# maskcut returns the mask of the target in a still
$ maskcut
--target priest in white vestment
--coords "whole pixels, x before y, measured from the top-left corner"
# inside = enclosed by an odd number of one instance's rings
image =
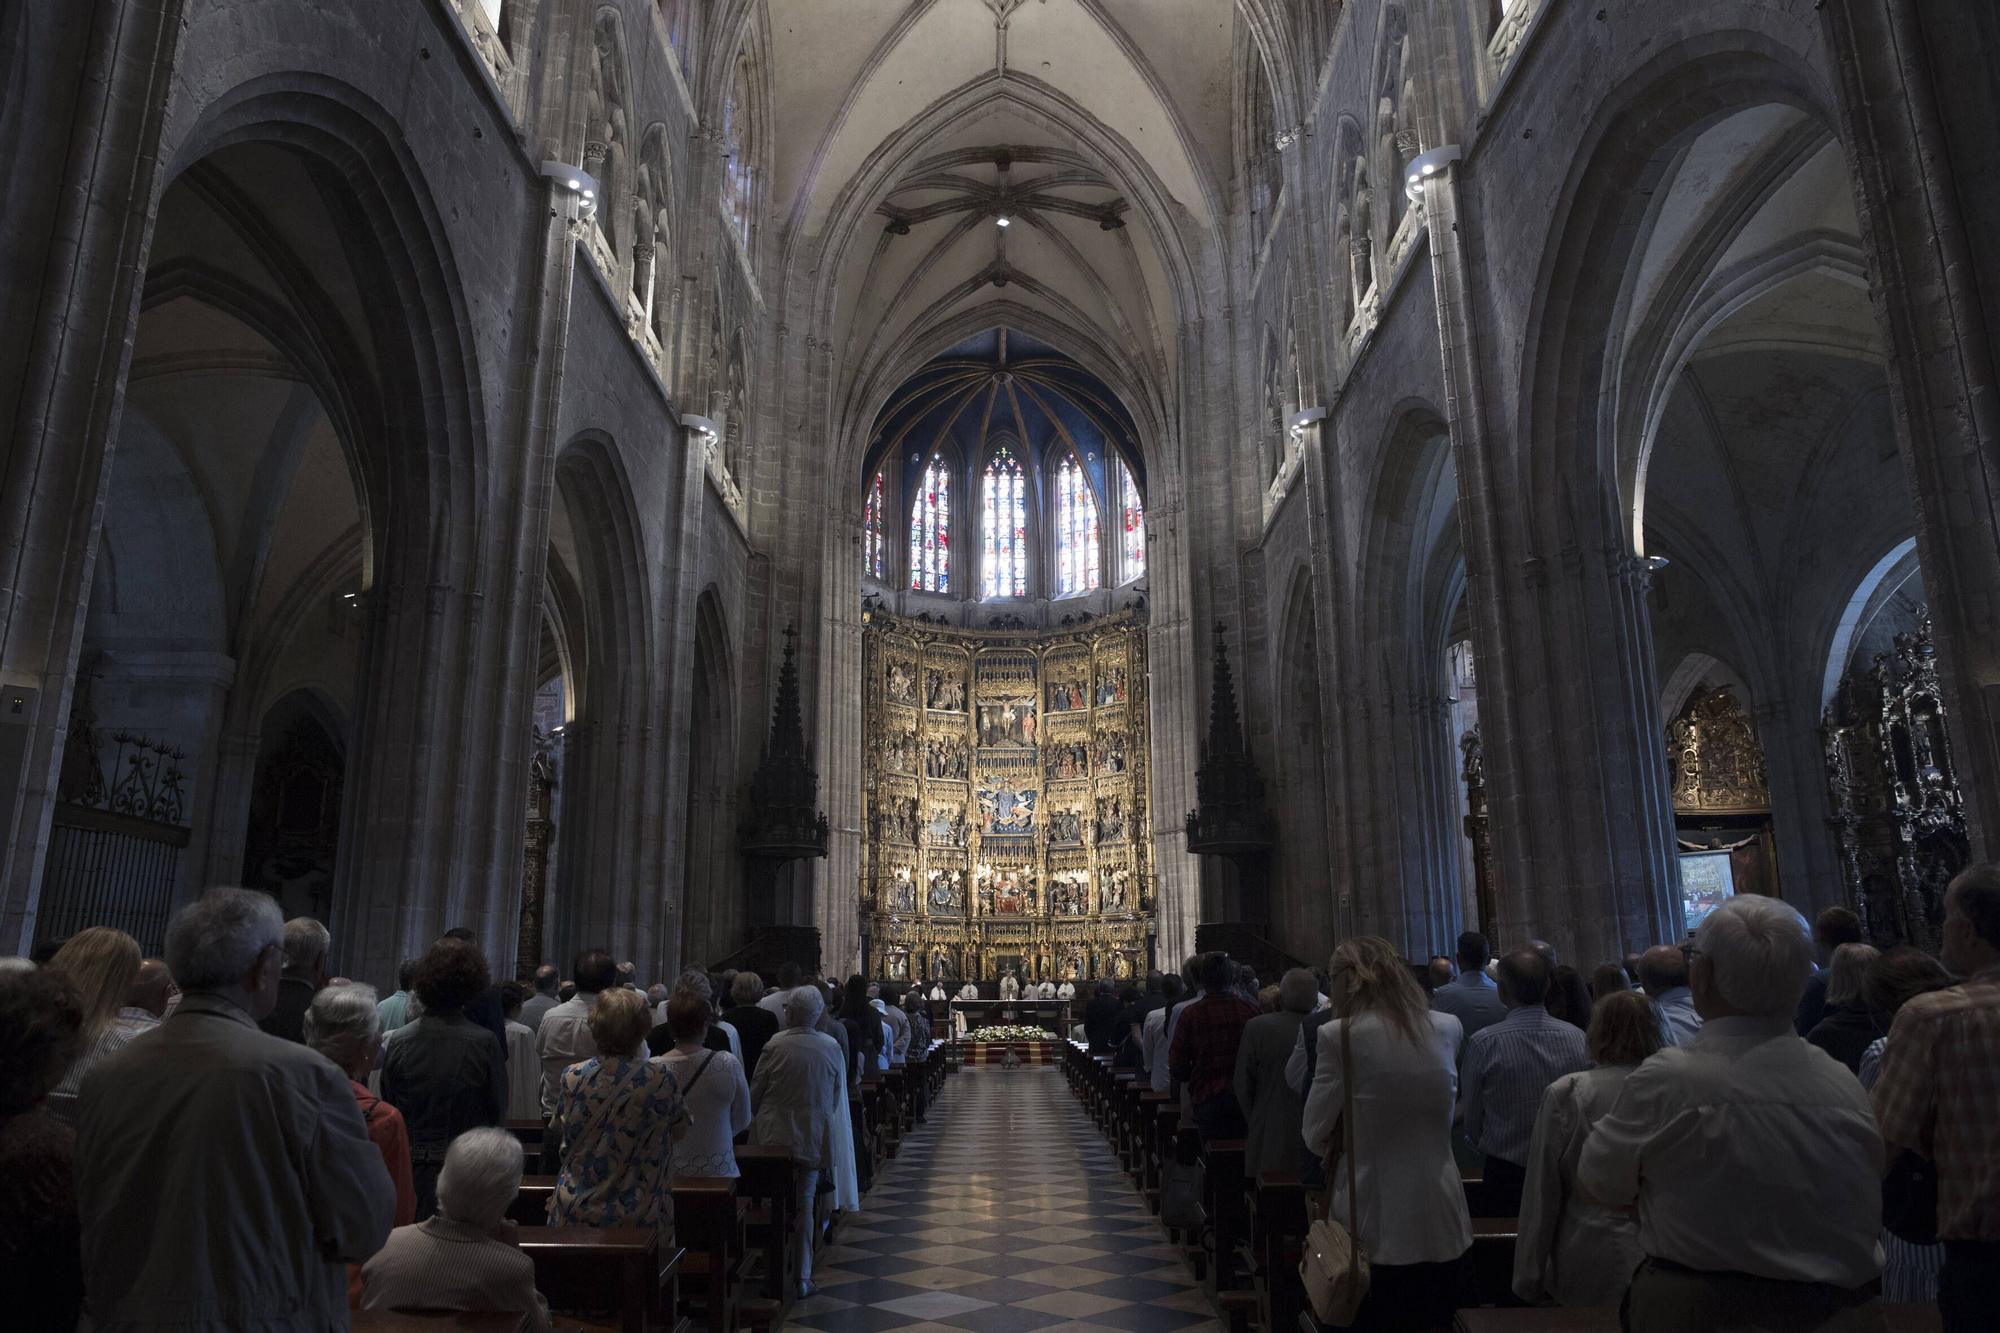
[[[1014,1001],[1020,997],[1020,984],[1014,973],[1010,971],[1004,975],[1000,983],[1000,998],[1004,1001]]]

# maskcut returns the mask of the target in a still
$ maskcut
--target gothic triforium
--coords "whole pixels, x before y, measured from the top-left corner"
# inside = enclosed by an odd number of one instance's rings
[[[743,855],[762,860],[782,861],[827,856],[830,829],[827,817],[817,809],[817,776],[803,731],[796,660],[797,626],[789,626],[787,631],[770,736],[748,791],[747,816],[738,832]]]
[[[1208,736],[1204,760],[1196,772],[1197,807],[1185,817],[1188,851],[1234,859],[1261,856],[1273,846],[1272,820],[1265,804],[1265,786],[1245,742],[1225,643],[1225,625],[1217,624]]]

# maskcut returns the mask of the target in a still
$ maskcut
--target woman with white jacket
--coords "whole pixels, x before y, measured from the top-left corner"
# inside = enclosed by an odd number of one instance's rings
[[[1547,1089],[1539,1109],[1526,1168],[1512,1286],[1518,1296],[1533,1303],[1554,1300],[1563,1305],[1618,1305],[1644,1255],[1639,1246],[1636,1220],[1628,1211],[1610,1209],[1576,1196],[1576,1165],[1593,1125],[1610,1111],[1631,1072],[1665,1042],[1656,1010],[1644,995],[1627,990],[1609,993],[1595,1003],[1585,1042],[1594,1068],[1560,1077]]]
[[[1381,1330],[1449,1326],[1455,1309],[1467,1303],[1471,1225],[1450,1136],[1457,1089],[1456,1065],[1463,1032],[1457,1017],[1430,1010],[1408,969],[1387,940],[1366,935],[1345,941],[1332,956],[1328,987],[1335,1016],[1318,1029],[1315,1076],[1304,1109],[1303,1137],[1310,1151],[1329,1158],[1328,1179],[1333,1188],[1329,1216],[1345,1225],[1349,1216],[1347,1163],[1335,1160],[1342,1150],[1343,1085],[1351,1079],[1357,1236],[1371,1264],[1370,1288],[1353,1329]]]

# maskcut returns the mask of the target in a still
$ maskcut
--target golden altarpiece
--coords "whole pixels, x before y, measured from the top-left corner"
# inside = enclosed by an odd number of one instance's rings
[[[949,628],[874,614],[865,631],[864,778],[868,815],[859,889],[864,965],[870,975],[902,980],[993,980],[1011,971],[1023,981],[1142,977],[1151,963],[1154,880],[1150,863],[1145,628],[1137,613],[1127,612],[1069,629],[1037,633]]]

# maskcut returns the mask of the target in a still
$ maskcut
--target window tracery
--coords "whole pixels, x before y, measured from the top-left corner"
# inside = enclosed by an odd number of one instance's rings
[[[1057,596],[1069,596],[1094,590],[1101,585],[1101,534],[1098,508],[1089,477],[1073,453],[1066,452],[1058,469],[1056,486]]]
[[[757,144],[754,124],[750,62],[747,57],[738,60],[727,99],[724,104],[723,135],[726,151],[723,185],[723,210],[747,249],[751,241],[751,217]]]
[[[1019,597],[1027,594],[1027,552],[1026,475],[1009,446],[1000,446],[985,469],[982,491],[982,535],[983,547],[982,596],[986,598]]]
[[[1120,552],[1120,582],[1125,583],[1141,577],[1146,573],[1146,547],[1143,500],[1129,468],[1121,458],[1117,467],[1119,482],[1118,496],[1121,519]]]
[[[864,574],[879,580],[885,577],[885,547],[883,482],[881,472],[877,471],[873,477],[864,510]]]
[[[949,592],[951,523],[949,471],[941,455],[934,453],[926,466],[918,492],[912,501],[910,539],[910,586],[913,591]]]

